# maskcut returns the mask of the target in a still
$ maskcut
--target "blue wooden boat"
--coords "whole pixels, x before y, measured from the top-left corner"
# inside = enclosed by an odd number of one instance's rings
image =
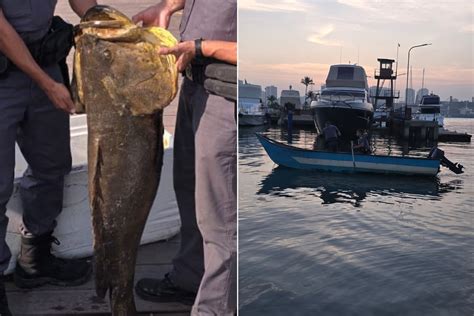
[[[298,169],[317,170],[354,173],[356,172],[411,175],[424,176],[435,176],[439,172],[441,159],[390,156],[382,155],[374,155],[340,152],[329,152],[310,150],[287,145],[276,141],[260,134],[256,134],[259,140],[269,156],[275,163],[281,166]]]

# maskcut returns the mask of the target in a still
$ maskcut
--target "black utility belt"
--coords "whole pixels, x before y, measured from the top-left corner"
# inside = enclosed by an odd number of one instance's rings
[[[40,66],[49,66],[58,63],[67,57],[74,43],[73,32],[73,26],[58,16],[53,17],[51,27],[47,34],[40,40],[32,43],[27,43],[26,45],[31,55]],[[17,68],[5,55],[0,52],[0,74],[6,73],[6,72]]]
[[[186,67],[185,71],[183,71],[183,76],[192,81],[203,86],[208,92],[235,101],[237,100],[237,66],[212,60],[209,60],[201,64],[192,63]]]

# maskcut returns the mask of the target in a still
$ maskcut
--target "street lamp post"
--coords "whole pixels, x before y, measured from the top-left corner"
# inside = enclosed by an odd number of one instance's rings
[[[431,43],[427,43],[423,44],[417,45],[411,47],[408,51],[407,71],[406,89],[405,94],[405,115],[406,115],[408,103],[408,83],[410,75],[410,71],[409,67],[410,61],[410,54],[412,49],[425,46],[432,45]]]

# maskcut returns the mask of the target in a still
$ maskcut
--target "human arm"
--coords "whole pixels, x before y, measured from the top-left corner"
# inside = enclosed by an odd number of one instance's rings
[[[74,105],[69,92],[63,84],[55,81],[36,63],[25,44],[18,34],[6,19],[1,8],[0,9],[0,51],[21,70],[37,83],[40,88],[44,91],[54,105],[60,109],[70,113],[74,113]]]
[[[135,23],[142,22],[144,26],[157,26],[165,28],[168,28],[171,15],[184,8],[185,0],[164,0],[158,4],[150,7],[140,12],[131,18]],[[233,42],[210,40],[203,40],[202,42],[201,49],[204,57],[212,58],[233,64],[237,64],[237,43]],[[177,66],[179,71],[183,71],[188,64],[195,56],[195,46],[194,41],[184,41],[173,47],[169,48],[161,48],[159,51],[160,54],[175,54],[177,61]]]
[[[95,0],[69,0],[69,3],[73,11],[80,17],[82,17],[87,11],[90,8],[97,5],[97,1]]]
[[[237,43],[235,42],[218,41],[210,40],[206,40],[202,42],[202,49],[204,57],[207,57],[216,59],[235,65],[237,64]]]
[[[236,65],[237,63],[237,43],[233,42],[209,40],[202,40],[201,47],[202,53],[204,57],[212,58]],[[195,41],[184,41],[173,47],[167,48],[163,47],[159,49],[159,54],[174,54],[177,60],[176,63],[179,71],[183,71],[186,67],[195,57]]]
[[[171,16],[176,12],[183,9],[185,4],[185,0],[164,0],[159,3],[144,10],[132,17],[133,22],[136,23],[142,22],[144,26],[156,26],[161,27],[167,29],[169,26]]]

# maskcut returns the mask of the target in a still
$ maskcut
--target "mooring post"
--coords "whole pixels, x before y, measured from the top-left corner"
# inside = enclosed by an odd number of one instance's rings
[[[403,127],[403,133],[402,135],[404,139],[409,139],[410,135],[410,125],[406,122],[404,122]]]
[[[438,140],[439,132],[439,126],[435,126],[433,132],[433,140],[437,141]]]
[[[291,144],[292,142],[292,135],[293,117],[293,111],[289,110],[288,113],[287,121],[288,139],[288,143]]]
[[[426,126],[422,126],[420,130],[420,139],[422,140],[426,140],[427,136],[427,131],[428,127]]]

